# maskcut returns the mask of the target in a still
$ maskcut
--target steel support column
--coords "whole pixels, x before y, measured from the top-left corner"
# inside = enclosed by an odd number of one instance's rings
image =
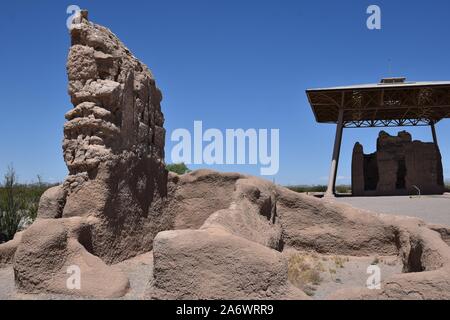
[[[431,129],[432,133],[433,141],[436,146],[437,148],[438,146],[438,144],[436,132],[435,125],[434,121],[431,121],[430,124]]]
[[[342,137],[344,125],[343,120],[344,111],[343,108],[340,108],[339,113],[338,120],[336,128],[336,132],[334,146],[330,173],[328,185],[325,197],[335,197],[335,191],[337,175],[339,160]]]

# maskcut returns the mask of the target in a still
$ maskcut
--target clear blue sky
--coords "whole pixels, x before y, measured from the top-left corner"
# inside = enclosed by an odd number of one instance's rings
[[[64,115],[71,107],[68,95],[65,62],[69,46],[68,32],[65,25],[67,5],[74,4],[89,10],[91,20],[109,27],[153,72],[164,95],[163,107],[168,135],[176,128],[193,128],[193,120],[201,120],[207,128],[280,128],[280,170],[275,180],[284,184],[324,184],[328,176],[335,126],[315,123],[305,95],[306,88],[375,82],[388,74],[388,60],[392,61],[392,75],[406,76],[410,80],[450,80],[450,18],[450,2],[446,0],[434,1],[297,1],[228,0],[102,1],[56,1],[52,0],[30,1],[3,1],[0,23],[0,112],[0,174],[4,173],[8,164],[13,163],[21,181],[33,181],[38,173],[48,181],[62,181],[67,173],[62,156],[61,143],[63,136]],[[349,183],[352,146],[357,140],[364,144],[366,151],[374,151],[378,129],[352,129],[344,132],[339,183]],[[450,177],[450,121],[444,121],[437,126],[446,177]],[[382,30],[372,32],[366,28],[366,8],[371,4],[380,5],[382,12]],[[251,166],[216,166],[211,169],[258,174],[260,168]],[[428,128],[412,128],[413,138],[431,141],[431,135]],[[172,144],[167,140],[166,153],[170,154]]]

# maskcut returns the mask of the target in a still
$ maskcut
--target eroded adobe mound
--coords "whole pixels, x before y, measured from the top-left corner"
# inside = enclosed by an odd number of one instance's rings
[[[441,299],[450,298],[450,249],[438,233],[428,228],[425,223],[417,219],[374,214],[345,205],[330,202],[299,194],[261,179],[241,175],[234,183],[234,190],[229,208],[219,210],[210,215],[198,230],[178,230],[162,232],[154,239],[154,279],[147,293],[148,298],[200,299],[215,298],[229,298],[258,299],[271,298],[301,299],[308,297],[291,286],[287,278],[287,262],[281,253],[290,248],[325,254],[358,256],[398,255],[403,265],[403,273],[383,280],[381,290],[364,289],[365,282],[358,288],[338,292],[328,298],[367,299],[387,298],[404,299],[410,298]],[[219,173],[202,170],[177,178],[184,180],[219,180]],[[216,194],[222,194],[228,187],[215,185]],[[183,183],[177,188],[183,193],[192,187]],[[221,179],[230,175],[224,173]]]
[[[65,115],[68,121],[64,128],[64,157],[70,174],[63,185],[48,190],[41,198],[37,222],[9,243],[0,245],[0,264],[13,264],[16,285],[20,292],[68,294],[86,297],[121,297],[127,293],[130,283],[124,273],[113,264],[153,250],[153,273],[145,275],[149,284],[144,297],[155,299],[309,299],[307,295],[288,280],[287,249],[307,250],[311,252],[357,256],[380,255],[398,255],[403,265],[403,274],[393,276],[383,281],[381,290],[352,289],[335,293],[329,298],[413,298],[436,299],[450,298],[450,247],[442,240],[450,231],[444,227],[435,226],[430,229],[420,220],[379,215],[299,194],[260,179],[235,173],[220,173],[202,170],[180,176],[166,173],[164,162],[164,120],[160,107],[162,96],[149,69],[136,59],[111,31],[88,21],[86,11],[79,16],[71,29],[72,44],[68,60],[69,91],[74,108]],[[71,290],[66,285],[68,268],[75,265],[81,269],[81,290]]]

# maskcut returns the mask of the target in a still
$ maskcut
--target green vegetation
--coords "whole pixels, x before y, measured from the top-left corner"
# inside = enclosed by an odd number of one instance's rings
[[[323,185],[314,185],[310,186],[306,185],[300,185],[298,186],[287,186],[287,188],[293,191],[301,193],[312,192],[326,192],[327,188],[327,186]],[[340,185],[336,187],[336,191],[339,193],[351,193],[351,186],[347,185]]]
[[[38,175],[38,182],[31,184],[19,184],[17,176],[14,169],[11,165],[4,176],[4,180],[3,185],[0,186],[0,243],[11,240],[19,229],[20,225],[26,221],[31,222],[35,220],[37,214],[39,201],[41,196],[51,185],[42,182],[41,178]]]
[[[172,172],[182,175],[190,172],[189,168],[183,163],[180,163],[176,164],[170,164],[166,165],[166,169],[170,172]]]

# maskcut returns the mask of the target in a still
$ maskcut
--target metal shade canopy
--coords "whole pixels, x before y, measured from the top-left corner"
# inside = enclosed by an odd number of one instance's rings
[[[415,126],[430,126],[434,142],[438,146],[435,127],[435,123],[445,118],[450,118],[450,81],[418,82],[406,82],[406,78],[402,77],[385,78],[376,84],[372,84],[314,89],[307,89],[306,93],[317,122],[322,123],[336,123],[336,132],[329,181],[325,197],[333,197],[335,193],[336,179],[343,132],[343,128],[388,127]]]
[[[317,122],[322,123],[337,123],[339,119],[339,111],[343,109],[343,121],[345,127],[373,127],[429,125],[431,122],[436,123],[445,118],[450,118],[450,81],[420,82],[406,82],[404,78],[384,78],[377,84],[370,84],[305,90]]]

